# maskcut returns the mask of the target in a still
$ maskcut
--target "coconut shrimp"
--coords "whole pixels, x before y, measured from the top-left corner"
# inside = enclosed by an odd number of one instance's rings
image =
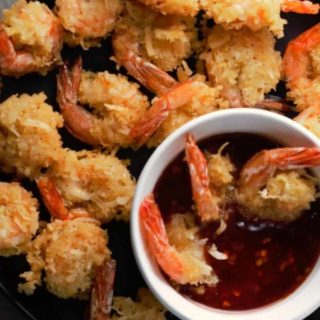
[[[108,239],[105,231],[101,229],[90,219],[75,219],[77,220],[65,221],[57,220],[48,224],[44,230],[33,241],[28,248],[27,257],[31,270],[23,273],[20,276],[27,282],[19,284],[18,290],[32,296],[37,286],[42,285],[42,271],[45,275],[43,280],[48,291],[61,298],[77,298],[81,299],[88,298],[93,284],[96,269],[102,266],[106,261],[110,261],[111,257],[111,253],[107,246]]]
[[[117,20],[123,8],[122,0],[93,0],[89,1],[83,0],[71,0],[67,1],[61,0],[55,0],[55,11],[59,18],[65,30],[65,42],[71,46],[81,45],[85,49],[94,46],[99,46],[101,40],[109,35],[115,26]]]
[[[258,102],[263,100],[266,93],[275,88],[280,79],[281,63],[280,53],[274,50],[275,41],[271,33],[265,29],[255,32],[245,28],[238,31],[233,30],[227,31],[223,30],[221,26],[215,26],[208,36],[205,50],[199,57],[204,61],[207,73],[212,85],[216,86],[219,85],[223,86],[223,95],[229,100],[231,107],[253,106]]]
[[[14,76],[20,76],[28,73],[37,72],[44,75],[54,66],[61,62],[60,52],[63,44],[63,29],[58,19],[50,10],[46,5],[36,1],[27,2],[24,0],[19,0],[9,9],[3,11],[4,17],[0,25],[0,73],[5,75]]]
[[[7,256],[18,254],[24,252],[26,247],[35,234],[39,226],[38,217],[39,217],[38,206],[38,201],[33,197],[31,193],[27,191],[17,183],[11,183],[1,182],[0,185],[0,255]]]
[[[62,66],[58,78],[58,102],[68,130],[76,137],[80,140],[91,145],[101,145],[109,149],[114,149],[120,147],[127,147],[131,145],[131,140],[128,135],[135,123],[143,117],[149,104],[147,97],[140,92],[137,84],[131,82],[124,76],[111,74],[106,71],[95,73],[86,71],[82,71],[81,62],[79,58],[70,72],[66,65]],[[90,113],[78,104],[78,101],[82,104],[90,106],[94,111]]]
[[[144,200],[140,207],[140,215],[142,227],[146,243],[151,253],[155,258],[161,269],[175,282],[179,284],[191,284],[195,285],[202,284],[215,285],[218,281],[217,277],[210,266],[206,262],[204,254],[204,249],[205,241],[197,235],[199,229],[194,223],[192,214],[176,214],[172,216],[172,221],[165,225],[158,207],[155,201],[153,194],[149,194]]]
[[[0,105],[0,164],[1,170],[10,173],[12,172],[24,177],[33,178],[40,174],[41,170],[48,167],[61,158],[62,146],[61,138],[57,129],[63,126],[63,118],[56,112],[54,112],[51,106],[45,103],[46,97],[44,93],[31,95],[23,94],[20,96],[14,95],[9,98]]]
[[[115,217],[119,219],[129,220],[130,209],[135,187],[135,183],[124,163],[117,158],[113,156],[90,151],[75,152],[70,150],[66,150],[63,159],[52,166],[45,175],[43,175],[37,179],[37,184],[45,204],[52,216],[59,219],[66,220],[81,217],[89,217],[104,223],[109,221]]]
[[[201,115],[221,109],[228,108],[229,104],[226,100],[221,97],[222,86],[218,86],[214,88],[209,86],[205,81],[204,77],[200,75],[195,75],[194,77],[182,83],[175,85],[165,93],[155,100],[144,116],[133,128],[130,133],[131,138],[140,146],[146,142],[148,147],[154,147],[161,143],[168,135],[181,126],[191,120]]]
[[[311,106],[315,107],[320,107],[319,101],[320,93],[320,24],[317,24],[300,35],[288,44],[283,60],[283,71],[289,91],[288,94],[288,98],[294,101],[297,107],[297,110],[300,112]]]
[[[220,219],[220,208],[223,202],[226,201],[226,188],[232,185],[233,181],[233,176],[232,174],[235,169],[229,158],[218,153],[210,156],[208,161],[205,156],[196,144],[195,140],[192,134],[188,133],[186,140],[186,144],[185,153],[190,175],[193,197],[197,207],[197,214],[202,222],[215,221]]]
[[[241,171],[236,196],[238,203],[245,207],[245,214],[252,217],[256,217],[278,221],[290,222],[300,217],[304,210],[309,209],[311,201],[315,201],[316,196],[315,179],[311,179],[302,169],[318,166],[320,165],[320,148],[279,148],[277,149],[265,150],[254,155],[244,166]]]
[[[238,30],[243,27],[247,27],[254,31],[258,31],[265,28],[269,29],[272,33],[278,37],[283,37],[283,31],[286,20],[282,19],[280,15],[281,11],[288,12],[294,12],[308,14],[315,14],[319,12],[319,4],[313,4],[309,1],[291,0],[264,0],[260,1],[244,0],[200,0],[201,6],[209,18],[213,18],[217,24],[221,25],[226,29],[234,29]]]
[[[180,16],[164,15],[155,12],[140,4],[133,2],[125,1],[126,9],[123,18],[118,22],[112,37],[112,42],[115,56],[117,63],[125,67],[129,74],[135,78],[143,85],[151,91],[160,94],[164,93],[167,89],[172,87],[177,82],[165,72],[175,70],[184,59],[189,57],[198,45],[197,36],[193,18],[185,18]]]

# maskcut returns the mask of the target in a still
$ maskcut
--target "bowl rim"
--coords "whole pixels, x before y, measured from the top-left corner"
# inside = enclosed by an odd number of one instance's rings
[[[146,185],[150,188],[147,183],[150,173],[160,157],[165,151],[172,144],[187,133],[202,125],[209,125],[211,121],[217,121],[226,117],[263,117],[266,121],[270,120],[284,124],[293,131],[302,136],[314,146],[320,147],[320,141],[314,134],[298,123],[289,118],[269,111],[251,108],[240,108],[234,109],[220,110],[197,118],[187,123],[179,128],[169,136],[158,146],[149,159],[143,169],[138,180],[131,212],[130,233],[132,249],[139,269],[145,281],[150,289],[159,301],[170,311],[181,319],[190,320],[198,320],[202,311],[201,320],[207,320],[215,316],[215,319],[226,320],[265,320],[274,319],[274,316],[280,316],[279,311],[287,310],[290,314],[285,318],[281,317],[282,320],[300,320],[307,316],[320,306],[320,295],[316,296],[310,301],[306,302],[303,297],[306,287],[310,286],[316,270],[318,270],[317,277],[320,285],[320,256],[312,271],[301,285],[292,293],[288,296],[275,302],[259,308],[242,311],[228,311],[220,309],[211,308],[185,297],[172,288],[170,284],[164,279],[160,271],[155,272],[151,266],[156,264],[153,258],[149,256],[145,249],[145,245],[140,226],[139,209],[142,200],[146,194],[144,186]],[[294,315],[292,309],[293,303],[287,303],[294,298],[295,303],[300,300]],[[165,167],[170,163],[181,150],[180,150],[169,156],[171,160],[166,163]],[[234,130],[226,128],[226,132],[241,132],[238,130]],[[204,139],[211,135],[201,136],[200,140]],[[177,306],[183,303],[183,308]]]

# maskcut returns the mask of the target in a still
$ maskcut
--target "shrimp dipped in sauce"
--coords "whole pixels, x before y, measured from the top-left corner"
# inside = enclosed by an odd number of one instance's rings
[[[33,197],[31,193],[27,191],[17,183],[12,182],[12,183],[1,182],[0,185],[0,256],[9,256],[19,254],[25,252],[26,248],[31,241],[39,226],[38,218],[39,218],[38,206],[38,201]]]
[[[281,11],[286,12],[294,12],[304,14],[317,14],[319,11],[319,4],[314,4],[310,1],[290,0],[264,0],[260,1],[244,0],[200,0],[201,7],[209,18],[213,18],[216,23],[228,30],[233,29],[238,30],[244,27],[249,27],[253,32],[266,28],[278,37],[283,37],[283,28],[286,23],[286,20],[282,19],[280,15]]]
[[[128,81],[125,76],[111,74],[106,71],[95,73],[87,71],[82,71],[82,66],[81,59],[78,59],[70,72],[67,65],[63,65],[58,76],[57,89],[58,87],[57,99],[68,130],[78,139],[88,144],[96,146],[102,145],[110,150],[120,147],[127,147],[133,144],[128,134],[133,127],[144,115],[149,104],[147,97],[140,92],[137,84]],[[84,105],[88,105],[93,109],[92,113],[84,109],[78,102]]]
[[[92,151],[86,151],[76,152],[69,150],[65,150],[63,159],[52,166],[47,172],[36,180],[39,189],[43,200],[49,212],[54,218],[62,220],[68,220],[80,217],[86,217],[94,219],[102,223],[108,222],[114,218],[121,219],[128,221],[130,212],[131,204],[135,188],[135,183],[124,163],[114,156],[110,155],[106,155]]]
[[[24,176],[32,179],[39,175],[42,169],[47,168],[55,162],[60,160],[62,155],[62,145],[61,138],[57,129],[63,126],[63,119],[60,114],[54,112],[52,107],[45,102],[46,98],[44,93],[31,95],[23,94],[19,96],[13,95],[2,103],[0,107],[0,166],[2,171],[9,173],[15,173],[19,176]]]
[[[115,26],[117,20],[123,8],[122,0],[93,0],[89,1],[83,0],[70,0],[66,1],[62,0],[55,0],[55,11],[65,30],[64,40],[68,45],[73,46],[81,45],[84,49],[88,49],[93,46],[99,46],[102,39],[106,38],[111,32]]]
[[[185,150],[186,154],[186,160],[188,165],[191,181],[193,198],[196,204],[197,210],[197,214],[202,222],[216,221],[220,219],[220,209],[222,205],[227,199],[228,188],[235,182],[232,174],[236,169],[227,156],[222,156],[220,151],[216,154],[209,155],[209,160],[207,160],[205,156],[196,144],[193,134],[188,133],[186,140],[186,146]]]
[[[45,275],[43,279],[48,291],[57,296],[64,299],[71,298],[84,299],[88,299],[94,280],[96,274],[100,268],[107,267],[105,264],[111,261],[111,253],[107,246],[108,239],[106,232],[98,227],[93,219],[77,219],[65,221],[57,220],[48,224],[45,228],[33,241],[30,245],[27,252],[27,260],[32,270],[22,273],[20,276],[27,282],[19,284],[19,291],[32,296],[37,286],[42,285],[42,271]]]
[[[200,227],[196,223],[195,216],[193,213],[173,214],[170,221],[165,225],[159,208],[155,201],[154,194],[149,194],[144,200],[140,208],[140,214],[142,226],[146,241],[157,262],[161,268],[171,279],[179,284],[190,284],[195,285],[202,284],[215,285],[218,280],[214,274],[211,267],[207,266],[204,253],[206,240],[199,238]],[[222,220],[220,209],[221,204],[227,200],[227,188],[233,185],[234,181],[232,174],[235,169],[229,158],[218,153],[210,156],[208,163],[202,151],[198,147],[192,134],[188,134],[186,138],[186,160],[188,165],[190,176],[193,197],[196,207],[195,213],[202,223]],[[214,181],[210,181],[213,177]]]
[[[169,224],[165,225],[159,209],[152,193],[145,198],[140,207],[140,214],[144,236],[147,244],[151,253],[155,258],[158,264],[161,268],[172,280],[178,284],[192,284],[196,285],[201,284],[215,285],[218,280],[214,274],[212,269],[205,261],[204,249],[205,241],[199,238],[198,233],[199,229],[194,222],[194,218],[192,214],[175,214]]]
[[[302,215],[303,211],[310,208],[310,203],[316,200],[316,194],[315,179],[311,179],[302,169],[311,168],[320,165],[320,148],[288,148],[279,148],[261,151],[248,160],[241,171],[236,194],[236,198],[239,204],[245,208],[245,214],[249,216],[276,221],[290,222],[296,220]]]
[[[210,32],[206,40],[206,48],[199,58],[204,61],[207,74],[212,85],[223,87],[222,93],[229,102],[232,107],[254,106],[258,102],[263,100],[266,93],[275,88],[280,79],[281,69],[281,58],[280,53],[275,50],[275,41],[271,33],[266,29],[254,32],[247,28],[243,28],[240,30],[224,30],[221,26],[217,25]]]
[[[36,72],[45,75],[48,71],[61,62],[60,52],[63,44],[63,29],[59,20],[50,10],[46,5],[36,1],[27,2],[24,0],[19,0],[9,9],[3,11],[4,17],[0,24],[0,74],[18,77],[25,74]]]
[[[126,1],[125,4],[126,9],[122,18],[117,24],[112,37],[112,43],[115,57],[118,64],[125,67],[128,73],[132,76],[148,89],[158,95],[163,93],[176,84],[176,80],[170,76],[165,72],[175,70],[180,63],[191,55],[198,45],[196,29],[194,25],[195,22],[193,18],[185,18],[180,16],[170,15],[162,15],[154,11],[139,3]]]

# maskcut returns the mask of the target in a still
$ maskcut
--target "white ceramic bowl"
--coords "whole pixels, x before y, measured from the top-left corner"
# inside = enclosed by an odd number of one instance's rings
[[[135,257],[139,268],[147,284],[154,294],[165,307],[179,318],[185,320],[292,320],[302,320],[320,306],[320,258],[312,272],[301,286],[288,297],[264,307],[245,311],[226,311],[218,309],[210,308],[186,298],[171,287],[160,271],[155,261],[148,251],[142,235],[139,217],[139,207],[144,198],[148,193],[152,192],[157,181],[166,167],[185,147],[185,136],[187,132],[192,132],[197,140],[220,134],[238,132],[259,134],[288,146],[315,146],[320,147],[320,140],[303,127],[288,118],[266,111],[254,109],[234,109],[216,112],[203,116],[188,123],[169,136],[154,152],[147,163],[139,179],[133,205],[131,219],[131,239]]]

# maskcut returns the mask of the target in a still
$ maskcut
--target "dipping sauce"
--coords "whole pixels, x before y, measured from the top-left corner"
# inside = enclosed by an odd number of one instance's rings
[[[239,214],[239,207],[234,203],[227,208],[230,214],[226,230],[219,236],[215,235],[218,225],[214,223],[204,226],[201,230],[201,238],[208,238],[208,248],[214,243],[219,251],[228,255],[228,260],[218,260],[207,254],[207,261],[212,267],[220,281],[215,287],[183,285],[177,288],[180,292],[190,298],[211,307],[229,310],[245,310],[260,307],[286,297],[300,286],[312,270],[319,256],[320,250],[320,205],[318,200],[312,204],[311,209],[305,212],[301,218],[291,223],[282,223],[263,220],[247,220],[244,216]],[[194,204],[192,197],[191,184],[187,164],[184,159],[184,151],[165,170],[156,185],[154,192],[156,201],[159,206],[165,222],[168,222],[173,214],[194,211]],[[278,143],[257,135],[238,133],[234,133],[211,137],[199,143],[200,150],[215,153],[224,143],[229,142],[223,153],[229,155],[237,170],[235,177],[237,179],[239,172],[246,161],[256,153],[264,149],[269,149],[280,147]]]

